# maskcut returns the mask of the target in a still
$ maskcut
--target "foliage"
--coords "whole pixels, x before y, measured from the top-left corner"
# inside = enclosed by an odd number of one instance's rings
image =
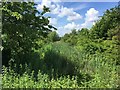
[[[119,86],[118,72],[119,68],[117,67],[116,66],[115,62],[113,62],[112,58],[106,57],[109,55],[103,54],[105,53],[101,54],[100,53],[92,55],[88,55],[84,54],[80,55],[81,54],[77,52],[79,51],[73,51],[76,50],[66,44],[67,43],[60,43],[56,42],[56,43],[44,46],[45,47],[41,48],[41,51],[38,51],[43,57],[40,63],[36,61],[35,67],[36,67],[40,66],[40,70],[37,74],[37,81],[35,78],[32,72],[29,71],[30,66],[24,68],[18,69],[21,70],[25,69],[25,72],[19,76],[18,74],[17,77],[14,78],[21,78],[20,81],[17,82],[19,87],[29,87],[33,88],[32,86],[40,88],[63,88],[86,87],[90,87],[109,88],[115,88]],[[11,71],[4,72],[7,70],[3,70],[5,75],[8,73],[7,75],[10,75],[12,76],[4,76],[4,78],[14,76],[16,75],[13,75],[9,74],[13,72],[15,74],[15,72],[10,69],[9,70]],[[5,79],[6,80],[2,79],[7,82],[4,82],[3,85],[4,86],[4,83],[12,83],[7,80]],[[25,83],[25,86],[20,86],[20,82]],[[9,84],[5,86],[6,87],[7,86],[12,87],[15,85],[11,85],[11,86]],[[75,77],[76,77],[75,81],[74,82],[74,78],[72,82],[72,78]],[[8,80],[11,81],[15,82],[13,80]],[[29,81],[25,81],[26,79],[25,78]],[[32,77],[32,78],[29,77],[33,76]],[[30,84],[31,81],[31,85],[28,84]],[[11,78],[12,79],[13,79],[13,77]],[[32,66],[34,66],[33,64]],[[69,78],[68,76],[69,74]],[[30,82],[28,83],[26,82]],[[22,83],[21,85],[23,85]],[[38,63],[40,64],[37,64]],[[15,80],[16,82],[16,79]]]
[[[97,39],[100,38],[106,39],[109,35],[107,34],[111,29],[111,35],[113,33],[112,30],[113,28],[114,30],[117,26],[119,29],[118,25],[119,27],[120,20],[119,22],[120,16],[119,18],[120,14],[119,12],[120,8],[119,6],[114,7],[116,8],[111,8],[110,10],[106,10],[106,11],[99,21],[97,21],[97,23],[92,27],[91,32],[91,38]],[[114,32],[118,33],[117,32],[116,29]]]
[[[3,88],[120,88],[120,59],[119,54],[120,42],[119,11],[119,5],[111,9],[106,11],[102,17],[96,23],[91,29],[83,28],[80,30],[72,30],[72,32],[64,35],[61,39],[55,31],[52,31],[53,26],[50,27],[48,17],[43,16],[49,9],[44,6],[43,12],[38,12],[35,7],[35,3],[11,3],[5,2],[2,7],[3,13],[3,30],[2,34],[3,44],[4,49],[3,50],[3,56],[4,60],[12,60],[16,62],[10,63],[7,67],[3,66],[2,83]]]
[[[61,40],[60,39],[60,38],[56,31],[54,31],[48,34],[48,41],[53,42]]]
[[[61,76],[61,77],[56,79],[56,81],[54,78],[50,80],[47,74],[43,74],[39,71],[37,75],[38,76],[36,81],[35,78],[33,76],[34,72],[29,75],[25,72],[24,74],[20,76],[21,75],[17,74],[12,70],[8,68],[4,67],[3,66],[4,75],[3,73],[2,80],[2,84],[3,88],[73,88],[78,87],[78,85],[76,79],[78,79],[74,77],[73,76],[71,80],[68,75],[67,77],[65,76]]]
[[[3,61],[9,62],[8,61],[10,60],[15,61],[17,63],[24,62],[21,58],[21,56],[25,56],[25,55],[30,53],[32,52],[32,48],[37,48],[38,46],[36,42],[37,42],[38,38],[41,39],[43,39],[43,37],[47,36],[48,33],[51,32],[51,28],[55,28],[48,24],[50,23],[49,22],[48,17],[45,17],[42,15],[48,11],[50,11],[45,7],[44,6],[44,11],[40,13],[35,7],[35,4],[32,2],[26,3],[28,2],[3,2],[2,5],[2,21],[3,25],[2,36],[1,35],[3,42],[3,48],[4,46],[3,53]],[[39,15],[36,15],[37,14]],[[6,58],[7,57],[9,58]]]
[[[46,73],[41,70],[40,69],[37,75],[37,78],[34,77],[34,72],[33,70],[30,74],[29,71],[28,67],[26,67],[25,72],[21,75],[16,73],[9,67],[10,68],[3,67],[3,71],[2,84],[4,88],[17,88],[15,87],[24,88],[58,88],[73,88],[88,87],[111,88],[115,88],[119,86],[119,78],[118,73],[119,67],[115,67],[117,66],[112,62],[109,62],[107,57],[103,56],[105,55],[95,54],[97,55],[87,57],[82,60],[81,64],[81,68],[80,72],[83,73],[82,75],[84,79],[84,82],[78,75],[78,74],[72,76],[69,76],[70,74],[67,75],[63,74],[55,78],[53,75],[51,78],[49,73]],[[85,75],[90,75],[92,77],[91,80],[87,80],[91,78],[89,76],[89,78]],[[50,73],[54,75],[54,72]],[[72,69],[71,72],[73,73]],[[64,69],[66,68],[64,67],[63,67]],[[58,72],[57,72],[58,74],[60,73]],[[53,63],[55,63],[54,61]],[[21,70],[20,68],[19,70]],[[50,69],[49,70],[50,72]]]

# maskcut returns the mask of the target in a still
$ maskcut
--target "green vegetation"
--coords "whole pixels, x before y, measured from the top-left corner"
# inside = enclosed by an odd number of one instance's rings
[[[91,29],[83,28],[80,30],[73,30],[72,32],[61,37],[54,31],[51,30],[56,30],[56,28],[50,25],[48,18],[43,15],[50,10],[45,6],[43,12],[38,12],[35,7],[34,3],[7,2],[3,2],[2,8],[3,14],[2,13],[3,28],[1,37],[3,41],[3,47],[2,55],[3,59],[2,78],[2,87],[5,88],[120,88],[120,59],[119,55],[120,41],[120,25],[119,27],[120,19],[120,7],[118,6],[106,11],[99,21],[97,21],[95,25],[93,25]]]

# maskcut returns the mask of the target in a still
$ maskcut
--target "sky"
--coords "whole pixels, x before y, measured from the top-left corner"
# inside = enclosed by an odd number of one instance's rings
[[[44,4],[47,7],[49,7],[51,12],[45,14],[45,16],[49,16],[52,18],[49,18],[50,23],[48,24],[52,25],[58,29],[57,32],[60,35],[58,36],[63,36],[64,34],[69,33],[74,29],[79,30],[82,28],[90,28],[96,23],[94,22],[100,19],[99,16],[102,16],[106,10],[114,7],[119,4],[117,3],[119,2],[65,2],[58,0],[36,0],[36,4],[37,4],[36,8],[41,12],[43,8]]]

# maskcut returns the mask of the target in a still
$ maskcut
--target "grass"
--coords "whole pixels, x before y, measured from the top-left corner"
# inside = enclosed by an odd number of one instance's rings
[[[117,67],[113,61],[108,58],[107,58],[105,54],[99,53],[91,55],[90,55],[83,53],[80,52],[73,47],[65,43],[53,43],[55,44],[50,44],[45,46],[39,50],[37,51],[36,51],[39,55],[38,59],[36,58],[31,58],[34,60],[29,60],[30,62],[32,61],[31,65],[29,64],[23,66],[21,65],[22,68],[19,68],[19,71],[23,72],[21,73],[17,73],[15,70],[16,67],[10,68],[12,67],[7,67],[3,66],[2,84],[3,88],[84,88],[88,87],[95,88],[115,88],[119,87],[120,79],[119,81],[118,69],[119,71],[118,66]],[[36,64],[33,63],[36,62]]]

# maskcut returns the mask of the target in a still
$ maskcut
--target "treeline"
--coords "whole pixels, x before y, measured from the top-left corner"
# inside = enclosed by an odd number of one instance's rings
[[[119,65],[119,61],[120,61],[118,57],[119,55],[118,51],[120,46],[120,25],[119,27],[120,21],[119,22],[120,16],[119,18],[120,12],[119,13],[120,8],[119,5],[118,7],[113,8],[109,10],[106,10],[106,11],[103,16],[102,16],[100,20],[97,21],[95,25],[94,24],[90,30],[86,28],[82,28],[82,29],[77,31],[75,30],[71,31],[73,32],[69,34],[65,34],[63,38],[62,36],[62,41],[69,43],[69,44],[74,46],[80,50],[84,51],[91,54],[99,53],[103,53],[112,55],[115,60],[117,60],[116,63],[116,65]]]
[[[46,12],[50,12],[49,8],[45,7],[42,12],[37,11],[36,6],[35,8],[36,3],[16,2],[3,2],[2,5],[2,18],[3,28],[1,37],[3,41],[2,59],[3,65],[2,84],[3,88],[88,88],[86,87],[94,88],[92,87],[101,88],[119,88],[120,82],[120,75],[119,71],[120,67],[120,59],[119,55],[120,41],[120,25],[119,27],[120,21],[120,7],[119,5],[111,9],[106,11],[102,17],[93,25],[91,29],[83,28],[80,30],[73,30],[72,32],[61,37],[55,32],[56,28],[49,24],[48,17],[43,16]]]

